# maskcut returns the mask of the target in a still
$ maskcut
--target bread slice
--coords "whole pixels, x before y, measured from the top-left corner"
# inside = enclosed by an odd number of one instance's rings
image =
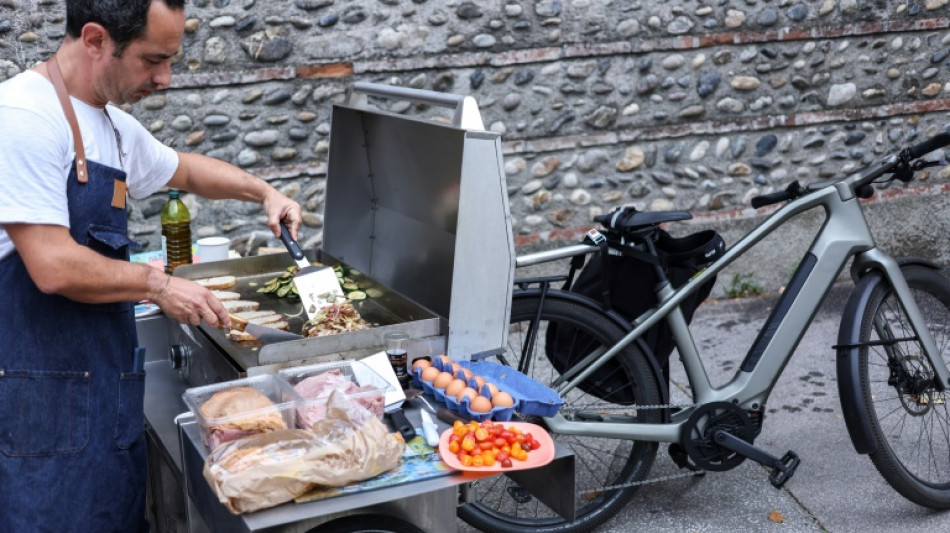
[[[212,294],[220,301],[238,300],[242,297],[239,293],[231,291],[215,290],[211,290]]]
[[[230,340],[237,342],[253,341],[257,340],[257,337],[246,332],[234,329],[229,331],[228,336]]]
[[[251,311],[255,311],[259,309],[261,303],[247,300],[230,300],[222,302],[227,312],[232,313]]]
[[[249,319],[248,320],[249,323],[260,325],[264,325],[270,327],[276,327],[271,325],[282,322],[286,322],[283,316],[276,313],[271,314],[267,315]]]
[[[221,290],[230,288],[235,286],[237,282],[236,276],[231,275],[227,275],[225,276],[221,276],[206,278],[200,278],[193,280],[197,283],[211,290]]]
[[[247,320],[252,320],[252,319],[277,315],[277,313],[271,310],[255,310],[257,311],[252,311],[234,312],[233,314],[238,317]]]
[[[285,331],[289,331],[289,323],[283,320],[264,324],[260,324],[264,326],[272,328]]]

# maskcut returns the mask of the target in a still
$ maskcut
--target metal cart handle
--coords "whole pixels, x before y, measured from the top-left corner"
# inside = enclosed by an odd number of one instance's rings
[[[365,82],[356,82],[347,96],[346,104],[366,106],[366,95],[396,99],[408,100],[413,102],[449,108],[454,109],[453,126],[469,130],[485,130],[476,101],[473,97],[440,92]]]

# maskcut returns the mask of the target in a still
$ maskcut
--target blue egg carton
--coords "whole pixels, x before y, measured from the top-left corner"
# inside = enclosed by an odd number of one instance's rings
[[[471,411],[469,398],[465,398],[460,402],[454,397],[445,394],[444,389],[434,387],[431,382],[421,380],[421,369],[416,369],[411,372],[412,380],[416,387],[420,387],[427,393],[451,410],[455,411],[472,420],[481,421],[492,419],[498,421],[507,421],[511,419],[518,405],[517,400],[512,393],[512,397],[515,401],[513,407],[494,407],[487,413]],[[474,377],[466,379],[462,370],[457,370],[455,377],[466,380],[469,387],[478,390]],[[440,358],[436,358],[432,365],[441,371],[451,372],[451,367],[443,364]],[[479,392],[481,395],[491,399],[491,393],[485,384]],[[505,388],[498,386],[502,391]]]
[[[501,389],[511,394],[515,401],[515,411],[527,415],[546,417],[556,414],[564,402],[555,391],[511,367],[488,361],[462,361],[458,364],[494,383]]]
[[[463,398],[462,402],[445,394],[444,390],[433,387],[431,382],[421,380],[421,369],[412,372],[413,382],[451,409],[479,421],[490,419],[501,421],[510,420],[514,412],[536,416],[552,416],[557,413],[564,402],[556,392],[513,368],[489,361],[458,361],[458,365],[496,385],[498,389],[510,393],[514,401],[513,407],[503,408],[495,407],[488,413],[477,413],[470,410],[468,398]],[[435,358],[432,364],[441,371],[447,371],[440,358]],[[479,393],[490,399],[491,394],[486,384]],[[475,388],[476,383],[473,377],[468,379],[469,386]],[[464,379],[464,375],[460,369],[455,376]]]

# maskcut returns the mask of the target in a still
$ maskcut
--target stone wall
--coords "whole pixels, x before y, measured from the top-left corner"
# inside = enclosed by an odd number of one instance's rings
[[[791,180],[810,181],[857,170],[912,142],[920,141],[947,126],[950,7],[947,0],[726,0],[666,2],[627,0],[502,0],[493,2],[416,0],[190,0],[182,53],[175,58],[173,87],[129,108],[159,139],[180,150],[200,152],[233,162],[269,180],[306,206],[305,248],[320,242],[331,107],[354,81],[372,81],[475,96],[487,128],[502,134],[514,230],[520,244],[533,248],[590,225],[592,216],[629,202],[643,209],[691,209],[707,218],[746,208],[752,196],[785,187]],[[54,0],[0,0],[0,80],[52,54],[64,33],[63,2]],[[234,202],[206,202],[190,197],[196,235],[226,234],[242,244],[267,240],[258,207]],[[158,215],[163,196],[133,202],[132,223],[134,237],[151,249],[158,245]],[[941,165],[920,174],[925,186],[947,183],[950,172]],[[384,103],[393,111],[413,116],[438,112],[398,101]]]

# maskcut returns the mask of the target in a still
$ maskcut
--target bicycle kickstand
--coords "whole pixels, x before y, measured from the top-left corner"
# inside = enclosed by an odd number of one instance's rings
[[[787,481],[793,476],[800,463],[800,459],[797,454],[790,450],[780,459],[736,436],[721,430],[715,430],[712,435],[714,440],[718,445],[733,451],[772,469],[768,479],[775,488],[782,488]]]

